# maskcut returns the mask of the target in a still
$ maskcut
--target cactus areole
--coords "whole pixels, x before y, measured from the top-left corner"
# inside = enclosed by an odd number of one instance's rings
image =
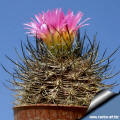
[[[15,98],[16,98],[15,105],[15,109],[14,107],[16,117],[19,113],[15,111],[19,111],[24,108],[16,107],[19,106],[28,106],[33,104],[33,106],[39,104],[43,104],[43,106],[39,108],[42,109],[45,104],[49,106],[53,106],[53,111],[62,107],[57,108],[53,105],[63,105],[67,109],[65,106],[84,106],[88,107],[92,99],[98,91],[112,87],[112,85],[106,85],[100,82],[103,80],[108,79],[114,76],[114,75],[109,74],[109,67],[111,63],[111,58],[117,50],[117,48],[110,56],[106,57],[104,51],[103,56],[98,58],[99,54],[99,45],[96,41],[96,35],[92,43],[86,32],[82,37],[80,34],[79,29],[89,24],[85,23],[91,18],[88,18],[82,21],[83,13],[79,12],[75,15],[70,9],[66,15],[64,14],[61,8],[49,11],[41,13],[35,15],[35,19],[32,19],[32,22],[25,24],[25,29],[28,29],[28,35],[33,36],[36,46],[31,43],[27,37],[27,43],[24,47],[21,42],[21,49],[23,54],[22,56],[16,51],[21,61],[15,62],[12,58],[6,57],[17,66],[12,74],[3,67],[8,73],[13,76],[13,80],[10,80],[10,83],[14,86],[12,90],[16,91]],[[30,107],[25,107],[25,109],[28,108]],[[20,120],[16,118],[15,120]]]

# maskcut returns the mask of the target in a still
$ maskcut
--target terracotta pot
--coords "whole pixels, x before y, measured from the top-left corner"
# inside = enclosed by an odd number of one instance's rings
[[[14,120],[74,120],[79,119],[85,115],[87,111],[88,107],[84,106],[70,106],[64,105],[48,104],[34,104],[36,105],[22,106],[18,106],[13,108],[14,110]]]

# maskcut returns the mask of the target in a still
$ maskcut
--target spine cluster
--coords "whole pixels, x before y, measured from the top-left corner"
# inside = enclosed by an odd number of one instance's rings
[[[41,39],[36,39],[36,46],[33,46],[27,39],[27,45],[23,46],[21,42],[21,49],[23,54],[22,58],[16,50],[19,58],[20,58],[21,62],[16,62],[10,58],[6,57],[18,67],[15,67],[15,68],[13,73],[9,73],[3,65],[3,67],[7,73],[8,72],[13,78],[13,80],[8,81],[14,86],[12,90],[13,90],[17,93],[15,95],[16,99],[15,105],[19,105],[44,103],[51,104],[58,104],[77,105],[81,105],[88,106],[93,98],[97,92],[104,88],[105,89],[110,88],[114,85],[106,85],[101,83],[102,80],[108,79],[112,77],[117,74],[117,73],[113,75],[109,73],[109,69],[111,62],[110,58],[111,58],[118,49],[115,50],[110,56],[106,57],[105,56],[105,51],[102,56],[98,58],[99,54],[99,45],[96,41],[96,37],[94,37],[93,43],[86,34],[86,32],[84,36],[80,38],[80,34],[78,30],[78,34],[75,40],[76,40],[74,47],[68,50],[60,49],[58,51],[52,52],[48,49],[42,41]]]

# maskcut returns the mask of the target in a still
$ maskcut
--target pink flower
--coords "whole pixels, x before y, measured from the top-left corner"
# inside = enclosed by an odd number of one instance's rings
[[[77,30],[82,27],[87,25],[89,24],[85,24],[86,21],[90,19],[90,18],[85,19],[84,21],[80,22],[82,18],[83,14],[82,12],[78,12],[75,16],[74,14],[70,9],[67,14],[67,15],[64,14],[61,8],[59,10],[57,7],[57,9],[49,11],[49,10],[45,13],[44,11],[41,15],[39,12],[39,15],[35,15],[36,20],[32,19],[32,22],[25,24],[28,27],[25,29],[29,29],[29,31],[28,33],[32,34],[32,35],[37,37],[38,39],[42,39],[46,44],[49,47],[53,45],[53,41],[54,43],[54,45],[61,46],[65,46],[67,44],[69,47],[72,44],[76,34]]]

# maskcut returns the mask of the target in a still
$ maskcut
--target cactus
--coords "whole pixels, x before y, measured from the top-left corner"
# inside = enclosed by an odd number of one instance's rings
[[[112,88],[115,84],[107,85],[103,84],[102,81],[109,78],[113,77],[120,72],[112,75],[109,71],[112,60],[109,59],[116,53],[117,49],[109,56],[105,57],[105,51],[100,59],[99,54],[99,44],[96,40],[96,35],[94,36],[93,43],[90,39],[86,33],[81,38],[79,28],[89,24],[83,24],[90,18],[88,18],[83,21],[78,25],[83,15],[80,11],[77,15],[72,14],[74,13],[69,10],[67,15],[65,16],[61,8],[54,11],[49,11],[46,13],[43,12],[43,15],[36,16],[37,21],[34,20],[28,24],[24,24],[29,27],[30,33],[34,36],[36,43],[36,47],[31,43],[27,37],[27,44],[23,46],[21,42],[22,58],[16,50],[18,56],[21,61],[17,62],[7,56],[8,59],[16,65],[13,73],[9,72],[3,65],[5,71],[12,75],[13,79],[9,81],[13,86],[12,90],[16,92],[15,96],[16,100],[15,104],[19,105],[44,103],[49,104],[56,104],[75,105],[79,105],[88,106],[96,93],[102,89]]]
[[[27,38],[27,45],[23,46],[22,42],[21,45],[21,49],[23,54],[22,58],[17,51],[16,49],[16,52],[19,57],[21,61],[22,62],[16,62],[10,58],[6,57],[17,66],[14,70],[13,74],[9,72],[3,67],[10,75],[12,75],[13,79],[12,81],[8,81],[14,86],[14,89],[13,89],[16,93],[15,98],[16,96],[16,100],[15,104],[25,105],[26,104],[36,104],[41,103],[56,104],[79,105],[83,105],[87,106],[91,103],[90,102],[97,92],[104,88],[105,89],[113,87],[113,85],[106,85],[101,83],[102,80],[110,78],[119,73],[117,73],[113,75],[110,74],[112,73],[108,73],[109,68],[112,61],[110,59],[118,49],[115,50],[111,55],[106,58],[104,58],[105,52],[107,51],[104,52],[102,57],[98,61],[98,57],[99,45],[96,41],[96,35],[94,38],[93,42],[91,42],[86,32],[82,38],[80,38],[80,32],[78,31],[77,33],[75,46],[69,50],[65,50],[65,51],[59,49],[56,53],[52,53],[45,45],[43,41],[40,39],[36,38],[36,47],[33,46]],[[88,40],[89,44],[85,44],[85,40]]]

